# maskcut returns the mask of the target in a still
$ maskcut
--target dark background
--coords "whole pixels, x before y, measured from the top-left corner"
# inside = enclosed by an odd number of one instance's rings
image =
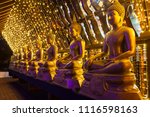
[[[9,64],[11,56],[13,53],[11,49],[5,39],[1,36],[0,37],[0,71],[7,71],[8,69]]]

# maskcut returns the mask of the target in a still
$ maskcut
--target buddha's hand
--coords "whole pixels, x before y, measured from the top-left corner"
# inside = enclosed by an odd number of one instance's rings
[[[65,59],[61,58],[57,61],[59,62],[63,62],[64,60]]]
[[[91,56],[88,61],[90,62],[88,63],[92,63],[94,61],[95,57],[93,56]]]
[[[119,61],[115,58],[113,58],[109,60],[111,61],[109,62],[114,63]]]
[[[88,66],[91,66],[93,62],[94,58],[95,57],[90,57],[87,62]]]

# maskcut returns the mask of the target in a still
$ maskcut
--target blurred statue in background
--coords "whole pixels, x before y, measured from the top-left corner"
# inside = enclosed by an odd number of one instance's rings
[[[82,65],[83,67],[83,60],[85,52],[85,44],[84,40],[81,39],[80,35],[81,31],[81,27],[80,24],[78,24],[75,20],[74,18],[74,21],[71,26],[70,31],[71,34],[73,39],[71,43],[70,44],[70,50],[69,54],[64,57],[60,58],[57,62],[57,65],[59,69],[57,72],[57,76],[55,77],[65,77],[63,78],[70,77],[66,79],[68,79],[68,82],[74,80],[78,81],[79,86],[81,86],[83,81],[84,81],[83,72]],[[68,84],[70,83],[67,84],[69,85],[72,83]]]
[[[31,63],[29,67],[28,75],[34,77],[36,77],[37,73],[38,73],[39,65],[40,64],[44,63],[43,62],[43,53],[44,51],[42,47],[42,42],[39,38],[36,43],[36,46],[37,50],[35,54],[35,58],[34,58],[32,62],[31,60]]]
[[[57,67],[56,66],[56,62],[58,55],[58,50],[55,40],[56,36],[55,35],[51,33],[47,38],[47,42],[49,46],[48,50],[47,51],[47,56],[48,54],[47,58],[48,57],[46,61],[39,69],[38,78],[48,81],[49,81],[53,80],[54,76],[55,76]]]
[[[85,74],[85,79],[90,81],[89,82],[89,86],[86,90],[82,89],[81,92],[90,91],[90,89],[92,93],[88,92],[86,93],[96,98],[113,99],[141,99],[141,95],[139,90],[136,85],[136,81],[135,74],[131,72],[131,70],[133,66],[131,62],[130,61],[130,57],[134,55],[135,53],[136,42],[135,39],[135,33],[133,29],[125,26],[123,26],[123,22],[125,14],[125,10],[123,6],[117,1],[116,1],[107,9],[108,21],[111,26],[111,30],[106,34],[103,47],[103,51],[100,53],[92,57],[85,63],[85,69],[86,67],[87,71]],[[104,58],[97,64],[95,64],[93,60],[97,58]]]
[[[13,56],[11,56],[11,60],[9,65],[9,69],[14,70],[18,69],[17,68],[17,64],[18,65],[20,59],[19,58],[19,50],[17,49],[14,53],[13,51]]]
[[[30,44],[27,46],[28,52],[27,57],[28,55],[28,60],[29,64],[34,58],[33,55],[33,51],[32,44]]]
[[[28,46],[27,44],[26,51],[26,60],[24,66],[23,73],[26,74],[27,73],[29,69],[29,64],[30,66],[33,59],[33,54],[32,45],[30,43]]]
[[[19,72],[20,66],[21,61],[23,56],[23,51],[21,47],[20,49],[18,49],[17,53],[18,51],[17,57],[17,61],[18,59],[17,65],[15,70]]]
[[[43,53],[44,51],[42,47],[42,41],[41,40],[37,40],[36,46],[37,50],[36,52],[36,56],[35,63],[37,61],[38,62],[42,62],[43,60]]]
[[[22,47],[21,59],[19,72],[24,73],[24,72],[26,68],[26,64],[28,56],[27,58],[28,49],[27,51],[27,45],[23,46],[25,47]]]

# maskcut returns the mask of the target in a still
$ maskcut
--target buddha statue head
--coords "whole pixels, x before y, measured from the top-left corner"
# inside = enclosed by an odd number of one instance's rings
[[[74,37],[79,37],[82,30],[81,25],[78,23],[77,22],[75,16],[73,16],[73,21],[70,28],[71,35]]]
[[[14,52],[14,56],[18,56],[19,54],[19,49],[16,49]]]
[[[22,53],[23,52],[23,48],[22,47],[19,49],[19,53]]]
[[[23,48],[23,52],[26,52],[27,50],[27,46],[26,44]]]
[[[56,35],[52,33],[48,36],[47,37],[47,43],[51,45],[54,45],[56,36]]]
[[[36,43],[36,47],[38,48],[42,48],[42,42],[39,38]]]
[[[124,6],[119,3],[118,0],[115,0],[114,2],[107,10],[108,21],[111,25],[115,23],[123,23],[123,22],[125,15],[125,10]]]
[[[27,46],[27,50],[30,51],[32,51],[32,44],[30,42]]]
[[[14,52],[14,54],[18,54],[19,53],[19,49],[16,49]]]

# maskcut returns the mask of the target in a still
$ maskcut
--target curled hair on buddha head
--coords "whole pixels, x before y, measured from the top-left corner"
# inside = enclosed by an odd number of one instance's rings
[[[113,4],[107,9],[107,12],[114,10],[117,11],[120,16],[124,19],[125,14],[125,10],[124,6],[119,3],[118,0],[115,0]]]
[[[70,28],[74,28],[77,32],[81,33],[82,29],[80,24],[76,21],[76,18],[74,14],[73,17],[73,21]]]

